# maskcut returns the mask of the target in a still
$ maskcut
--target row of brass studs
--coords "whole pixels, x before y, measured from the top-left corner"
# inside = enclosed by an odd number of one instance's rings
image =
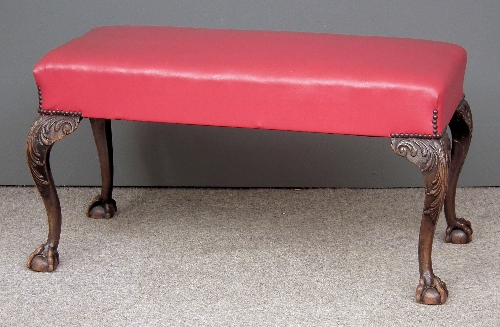
[[[438,131],[437,121],[438,117],[438,110],[434,110],[433,113],[433,134],[436,135],[437,135]]]
[[[433,139],[438,139],[442,137],[442,134],[436,134],[432,135],[424,134],[416,134],[398,133],[394,133],[390,134],[391,139],[392,138],[414,138]]]
[[[437,138],[435,139],[441,138],[442,135],[438,135],[437,123],[438,115],[438,110],[433,110],[433,135],[421,134],[395,133],[391,134],[391,138],[423,138],[428,139]],[[39,86],[38,89],[39,107],[38,111],[40,114],[49,115],[53,115],[76,116],[80,116],[83,114],[80,112],[65,111],[53,110],[42,110],[42,96],[41,89]]]
[[[82,113],[80,112],[65,111],[53,110],[38,110],[38,113],[44,115],[53,115],[72,116],[82,116]]]
[[[442,137],[442,134],[438,134],[438,128],[437,124],[438,118],[438,110],[434,110],[433,113],[433,121],[432,119],[433,127],[433,133],[432,135],[426,134],[419,134],[399,133],[394,133],[390,134],[391,139],[392,138],[416,138],[433,139],[438,139]]]
[[[39,114],[48,115],[54,115],[73,116],[80,116],[83,114],[80,112],[67,111],[53,110],[43,110],[42,107],[42,94],[41,89],[42,88],[38,87],[38,93],[39,103],[38,112]]]
[[[42,96],[41,89],[42,88],[38,87],[38,94],[39,104],[38,111],[40,112],[42,109]]]

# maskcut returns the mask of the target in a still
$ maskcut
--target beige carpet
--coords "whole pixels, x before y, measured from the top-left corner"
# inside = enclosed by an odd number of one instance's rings
[[[337,189],[179,189],[117,188],[115,194],[119,211],[115,218],[106,221],[88,219],[83,214],[86,204],[98,191],[94,188],[59,188],[63,213],[63,229],[60,247],[61,264],[55,273],[35,273],[24,268],[27,255],[45,240],[47,229],[44,208],[34,187],[0,187],[1,239],[0,326],[500,326],[500,223],[500,188],[458,189],[457,212],[473,222],[474,241],[467,245],[451,245],[444,242],[444,216],[439,222],[434,245],[434,271],[447,283],[450,294],[447,304],[440,306],[425,306],[414,303],[414,294],[418,279],[417,245],[423,189],[355,190]]]

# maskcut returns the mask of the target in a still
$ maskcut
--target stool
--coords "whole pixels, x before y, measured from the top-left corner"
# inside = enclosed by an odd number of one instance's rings
[[[466,243],[471,241],[472,230],[470,222],[455,215],[455,196],[458,178],[468,150],[472,134],[472,119],[470,107],[462,95],[467,53],[460,46],[443,42],[398,38],[270,31],[247,31],[147,26],[112,26],[96,28],[47,53],[33,68],[39,96],[39,115],[31,127],[27,142],[28,165],[48,214],[49,232],[47,241],[31,254],[27,266],[36,271],[53,271],[59,263],[58,247],[61,229],[61,211],[49,164],[49,154],[54,143],[76,130],[82,118],[89,118],[98,150],[102,180],[101,192],[88,207],[87,216],[95,218],[111,218],[117,209],[113,196],[113,166],[111,120],[122,120],[307,132],[382,137],[389,138],[393,151],[418,166],[422,173],[425,185],[425,196],[419,240],[419,259],[420,277],[416,298],[418,303],[439,304],[446,302],[448,292],[445,284],[433,273],[431,255],[435,226],[443,206],[447,223],[446,242]],[[446,130],[449,125],[454,145],[451,145]]]

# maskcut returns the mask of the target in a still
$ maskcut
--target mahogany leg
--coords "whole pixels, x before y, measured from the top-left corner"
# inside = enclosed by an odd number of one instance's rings
[[[472,116],[470,108],[465,98],[459,106],[449,124],[453,139],[448,188],[444,204],[444,210],[448,228],[447,226],[445,241],[450,243],[461,244],[469,243],[472,239],[472,230],[470,222],[462,218],[457,218],[455,210],[455,202],[456,190],[459,176],[467,154],[471,140],[473,127]]]
[[[27,160],[30,171],[39,192],[42,198],[48,217],[48,225],[49,229],[47,242],[35,250],[29,257],[27,267],[35,271],[50,272],[57,268],[59,261],[59,257],[57,249],[59,242],[61,230],[61,212],[60,203],[51,173],[49,160],[51,148],[55,142],[72,133],[78,127],[81,117],[77,116],[47,115],[40,115],[33,123],[28,135],[27,144]]]
[[[112,140],[111,121],[108,119],[90,119],[90,121],[99,157],[102,183],[101,194],[95,197],[88,207],[86,212],[86,216],[97,219],[108,219],[114,216],[117,209],[115,200],[112,199],[113,183],[113,155]]]
[[[446,132],[439,138],[424,139],[418,138],[392,138],[391,143],[392,149],[399,155],[405,157],[420,168],[425,182],[425,198],[420,231],[418,252],[420,279],[416,292],[416,301],[425,304],[444,304],[448,296],[448,292],[445,284],[433,273],[431,256],[433,240],[435,229],[444,200],[447,188],[449,168],[449,156],[450,142]]]

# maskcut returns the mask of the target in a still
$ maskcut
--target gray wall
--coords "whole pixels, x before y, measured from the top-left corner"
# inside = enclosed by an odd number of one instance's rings
[[[468,50],[469,58],[465,87],[467,98],[473,110],[475,126],[473,143],[460,182],[462,186],[499,186],[500,139],[496,130],[500,120],[500,0],[440,0],[400,1],[378,0],[294,0],[132,1],[35,1],[1,0],[0,9],[0,185],[31,185],[32,181],[25,163],[25,139],[30,126],[37,115],[37,96],[31,70],[36,61],[49,50],[99,25],[137,24],[249,29],[289,30],[408,37],[441,40],[460,44]],[[167,186],[267,186],[375,187],[422,186],[418,169],[391,151],[388,139],[286,132],[123,122],[114,122],[116,185]],[[100,181],[97,158],[88,122],[84,120],[77,131],[54,146],[51,163],[56,183],[61,185],[97,185]]]

